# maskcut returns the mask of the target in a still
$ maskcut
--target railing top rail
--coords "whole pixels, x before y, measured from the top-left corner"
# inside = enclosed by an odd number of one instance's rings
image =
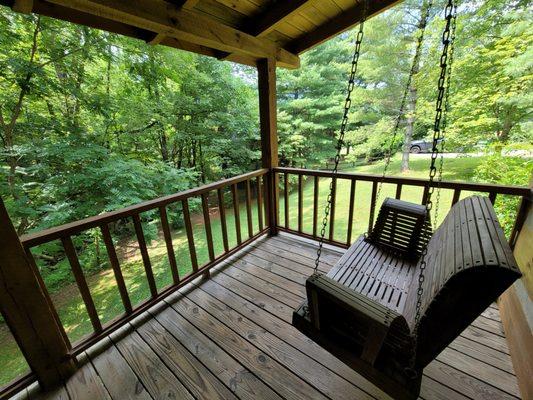
[[[439,183],[441,188],[488,192],[492,193],[531,197],[532,193],[532,189],[525,186],[518,186],[483,183],[478,183],[459,181],[443,181]],[[339,179],[344,179],[365,181],[369,181],[373,182],[383,180],[384,183],[388,183],[418,186],[424,187],[429,183],[428,179],[418,178],[412,178],[392,176],[385,176],[383,179],[382,176],[377,174],[368,174],[356,173],[339,172],[335,175]],[[330,177],[334,175],[329,171],[316,170],[296,168],[276,167],[274,171],[280,173],[286,173],[298,175],[302,175],[324,177]],[[439,182],[434,182],[432,186],[438,186]]]
[[[25,247],[33,247],[62,237],[76,234],[89,229],[146,211],[151,210],[195,196],[201,195],[217,189],[229,186],[268,173],[269,169],[260,169],[254,171],[230,178],[208,184],[195,188],[140,203],[114,211],[108,212],[98,215],[37,232],[24,235],[20,237],[20,240]]]

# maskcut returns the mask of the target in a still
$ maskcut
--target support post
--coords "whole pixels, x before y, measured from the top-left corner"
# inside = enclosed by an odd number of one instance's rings
[[[259,99],[261,140],[262,158],[262,167],[271,170],[265,177],[265,203],[266,221],[269,227],[269,235],[273,236],[278,234],[277,228],[278,188],[278,179],[272,169],[278,166],[278,147],[277,124],[276,85],[276,61],[272,59],[262,59],[257,62]]]
[[[0,310],[27,361],[43,388],[49,388],[75,372],[75,363],[69,356],[70,345],[47,293],[43,290],[42,283],[35,268],[34,264],[28,257],[19,239],[2,200],[0,199],[0,252]]]

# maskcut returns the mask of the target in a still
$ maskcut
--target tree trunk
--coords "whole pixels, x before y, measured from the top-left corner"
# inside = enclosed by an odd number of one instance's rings
[[[18,82],[20,89],[17,101],[11,111],[11,115],[5,117],[0,104],[0,125],[3,134],[2,137],[5,149],[7,153],[7,163],[9,167],[9,172],[7,177],[7,181],[10,194],[16,201],[19,197],[16,188],[16,172],[19,162],[19,158],[13,154],[15,144],[15,128],[22,111],[23,102],[30,89],[30,84],[34,74],[31,68],[25,77]],[[40,30],[40,17],[37,17],[33,34],[32,46],[30,52],[29,65],[33,67],[38,47],[38,37]],[[17,234],[23,234],[28,224],[27,220],[24,218],[17,228]]]
[[[409,170],[409,163],[410,149],[413,135],[414,131],[415,115],[417,99],[417,90],[413,83],[409,89],[408,113],[407,120],[406,129],[404,137],[404,142],[402,155],[401,172],[405,172]]]
[[[199,160],[201,175],[201,179],[202,183],[206,184],[206,175],[204,159],[203,155],[202,144],[200,140],[198,146],[199,156]]]
[[[416,77],[419,71],[420,65],[420,58],[422,47],[420,41],[424,37],[420,36],[416,41],[415,53],[414,55],[412,68],[411,72],[412,76],[408,90],[408,110],[407,121],[402,152],[401,172],[405,172],[409,170],[409,159],[411,144],[413,136],[416,117],[417,91],[416,82]],[[422,34],[422,33],[426,26],[427,20],[423,17],[427,14],[428,3],[424,1],[424,5],[421,10],[420,17],[417,27],[416,34]]]
[[[160,136],[159,140],[160,144],[160,149],[163,162],[168,162],[169,158],[169,153],[168,148],[167,137],[163,126],[160,126]]]

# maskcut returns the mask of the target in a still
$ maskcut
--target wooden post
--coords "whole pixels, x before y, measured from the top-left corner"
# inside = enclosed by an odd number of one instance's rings
[[[261,139],[262,157],[262,167],[270,170],[265,177],[265,201],[266,223],[269,227],[269,235],[277,235],[278,179],[272,169],[278,166],[278,148],[277,125],[276,88],[276,62],[272,59],[262,59],[257,62],[259,98]]]
[[[75,368],[74,362],[68,355],[70,345],[67,340],[62,327],[48,295],[42,286],[37,272],[21,244],[2,200],[0,199],[0,264],[0,309],[9,327],[28,363],[43,387],[47,388],[51,387],[74,372]]]

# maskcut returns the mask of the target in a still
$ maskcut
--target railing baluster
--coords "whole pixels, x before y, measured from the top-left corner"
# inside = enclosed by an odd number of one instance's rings
[[[284,175],[284,199],[285,219],[285,227],[289,229],[289,192],[288,175],[286,172]]]
[[[231,189],[232,191],[232,196],[234,211],[235,225],[237,240],[239,246],[242,242],[241,234],[240,217],[240,211],[238,195],[237,188],[236,184],[234,184]]]
[[[258,218],[259,230],[262,231],[264,226],[263,223],[263,203],[261,185],[261,178],[259,175],[256,179],[257,191],[257,200],[256,198],[257,206]]]
[[[461,193],[461,190],[459,189],[455,189],[454,192],[451,205],[453,206],[455,204],[459,201]]]
[[[188,203],[188,199],[182,200],[182,205],[183,217],[187,235],[190,256],[192,268],[193,273],[198,270],[198,265],[196,251],[194,241],[194,237],[190,217],[190,213]]]
[[[373,181],[372,186],[372,190],[370,208],[369,218],[368,233],[369,234],[372,232],[373,228],[375,212],[376,203],[377,189],[378,183],[377,181]]]
[[[497,194],[496,192],[490,192],[488,198],[489,196],[489,199],[492,205],[494,205],[496,200]]]
[[[246,180],[245,191],[246,189],[246,206],[247,218],[248,238],[249,238],[253,236],[253,223],[251,207],[251,195],[250,180]]]
[[[298,232],[302,233],[303,227],[303,186],[302,182],[303,178],[302,174],[298,175]]]
[[[139,214],[135,214],[131,217],[133,218],[134,226],[144,266],[152,298],[157,296],[157,288],[149,256],[145,239]]]
[[[203,193],[201,196],[204,224],[208,249],[209,259],[212,262],[215,258],[211,225],[209,212],[208,199],[208,193]]]
[[[179,283],[179,276],[178,269],[176,261],[175,254],[173,247],[172,238],[168,221],[168,219],[165,205],[159,208],[161,223],[164,235],[167,251],[167,255],[168,257],[174,284]]]
[[[313,205],[313,237],[317,237],[317,233],[318,211],[319,189],[319,177],[315,175],[314,180],[314,184]]]
[[[396,193],[395,198],[399,200],[400,199],[401,199],[402,188],[402,184],[400,183],[398,183],[396,189]]]
[[[98,333],[102,331],[102,326],[93,300],[79,261],[72,240],[70,236],[66,236],[61,238],[62,243],[78,287],[86,308],[95,333]]]
[[[427,201],[427,198],[429,190],[429,185],[425,185],[427,186],[424,186],[424,189],[421,202],[422,205],[426,205]]]
[[[59,315],[47,290],[43,293],[47,300],[48,304],[50,304],[50,308],[61,334],[66,345],[69,350],[72,348],[72,345],[69,338],[59,317]],[[32,253],[29,247],[24,246],[24,252],[26,253],[27,259],[33,270],[38,272],[39,270]],[[36,277],[40,287],[42,288],[46,288],[46,285],[40,273],[36,273]]]
[[[518,236],[522,229],[528,214],[528,210],[530,209],[531,205],[531,201],[527,196],[522,196],[517,212],[511,233],[509,239],[509,243],[512,249],[514,250],[517,240]]]
[[[347,245],[351,245],[352,232],[353,218],[355,202],[355,200],[356,180],[351,180],[350,196],[349,205],[348,227],[347,236]]]
[[[132,307],[123,276],[115,249],[109,229],[108,225],[106,224],[100,226],[104,242],[112,268],[114,272],[115,278],[117,285],[125,311],[128,314],[132,312]]]
[[[273,204],[271,205],[276,208],[273,213],[275,217],[276,227],[275,231],[277,235],[277,229],[280,224],[280,209],[279,186],[279,174],[275,172],[272,172],[272,184],[274,192]],[[269,186],[265,185],[265,201],[269,195],[267,191],[268,187]]]
[[[220,217],[222,234],[224,250],[225,252],[229,251],[228,237],[227,232],[227,227],[225,211],[224,197],[223,188],[217,189],[218,204]]]
[[[335,211],[336,195],[337,179],[338,178],[334,177],[332,183],[332,200],[330,212],[329,225],[329,240],[332,241],[334,240],[334,236],[335,216]]]

